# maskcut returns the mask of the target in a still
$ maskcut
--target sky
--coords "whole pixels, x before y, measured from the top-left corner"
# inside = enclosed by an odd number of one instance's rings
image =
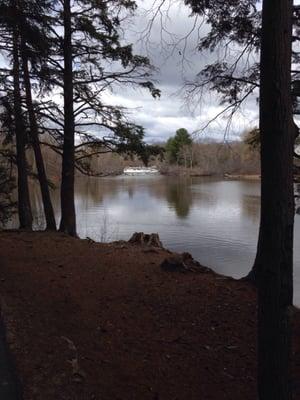
[[[211,92],[204,92],[201,99],[194,99],[186,100],[184,86],[185,82],[193,80],[198,72],[207,64],[213,61],[219,54],[215,53],[200,54],[196,49],[197,38],[207,31],[208,27],[199,20],[195,21],[195,17],[190,16],[190,9],[180,2],[176,4],[169,11],[167,20],[157,14],[155,21],[151,27],[151,35],[147,35],[150,20],[153,15],[149,10],[153,9],[153,3],[158,4],[159,0],[138,0],[139,7],[137,13],[126,32],[126,40],[134,43],[135,51],[140,54],[146,54],[157,69],[153,76],[161,93],[160,99],[153,99],[147,91],[120,88],[111,93],[106,93],[107,100],[112,103],[128,107],[130,118],[145,128],[145,137],[148,142],[159,142],[164,141],[175,134],[176,130],[183,127],[193,134],[195,139],[234,140],[247,130],[258,125],[258,114],[257,95],[250,98],[237,115],[233,119],[229,129],[226,129],[228,121],[226,117],[220,117],[203,130],[207,123],[211,120],[223,109],[215,93]],[[163,25],[166,29],[163,33],[161,30],[163,18]],[[188,40],[183,40],[188,34]],[[194,25],[197,29],[193,30]]]

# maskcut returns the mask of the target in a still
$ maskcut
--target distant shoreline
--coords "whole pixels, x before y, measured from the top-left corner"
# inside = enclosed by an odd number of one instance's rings
[[[230,180],[249,180],[258,181],[262,178],[261,177],[259,174],[224,174],[224,178]]]

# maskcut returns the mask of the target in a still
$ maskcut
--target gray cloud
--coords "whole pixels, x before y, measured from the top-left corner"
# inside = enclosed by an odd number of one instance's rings
[[[194,17],[190,17],[190,10],[180,2],[172,2],[176,4],[170,9],[168,14],[157,15],[148,36],[149,21],[154,16],[150,11],[153,3],[158,4],[160,0],[138,0],[139,6],[138,13],[131,22],[130,29],[126,31],[126,40],[134,43],[135,51],[140,54],[146,54],[157,69],[154,75],[162,94],[160,99],[152,99],[149,93],[129,89],[119,88],[112,94],[106,95],[110,102],[130,108],[129,114],[132,120],[144,126],[146,130],[146,139],[151,142],[164,140],[173,135],[178,128],[184,127],[191,132],[199,131],[223,109],[219,105],[219,100],[215,93],[204,93],[200,103],[194,99],[188,103],[184,101],[184,82],[193,80],[198,72],[206,65],[222,55],[222,48],[214,53],[200,53],[196,51],[197,39],[206,32],[208,28],[200,19],[196,21]],[[236,114],[232,120],[230,131],[226,130],[228,126],[228,119],[226,115],[215,120],[200,135],[222,140],[226,131],[228,139],[235,138],[246,129],[257,125],[258,109],[256,101],[257,95],[249,99],[240,112]]]

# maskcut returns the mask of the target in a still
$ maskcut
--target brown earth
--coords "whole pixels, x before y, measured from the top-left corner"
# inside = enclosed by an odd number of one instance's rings
[[[252,400],[256,398],[256,292],[248,283],[225,278],[211,272],[165,271],[159,266],[170,254],[167,250],[125,243],[99,244],[86,240],[73,239],[62,234],[11,232],[1,232],[0,237],[0,288],[3,314],[9,333],[8,339],[24,389],[24,400],[172,400],[223,400]],[[294,311],[294,328],[293,371],[295,399],[300,398],[300,312]]]

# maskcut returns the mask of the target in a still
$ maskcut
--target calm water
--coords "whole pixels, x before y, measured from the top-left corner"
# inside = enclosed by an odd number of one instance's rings
[[[159,176],[139,177],[122,176],[113,178],[93,179],[78,179],[76,191],[76,204],[79,235],[84,238],[88,236],[94,239],[107,241],[123,239],[128,240],[134,231],[142,231],[147,233],[158,232],[165,247],[181,252],[188,251],[200,262],[223,274],[239,277],[244,276],[250,269],[255,257],[259,218],[260,183],[250,181],[226,181],[203,178],[188,178],[184,179]],[[300,247],[295,245],[295,303],[300,305]],[[299,244],[300,230],[300,215],[295,216],[295,244]],[[59,209],[58,192],[54,199],[57,211]],[[35,198],[35,208],[39,208],[38,194]],[[37,217],[37,225],[42,224]]]

